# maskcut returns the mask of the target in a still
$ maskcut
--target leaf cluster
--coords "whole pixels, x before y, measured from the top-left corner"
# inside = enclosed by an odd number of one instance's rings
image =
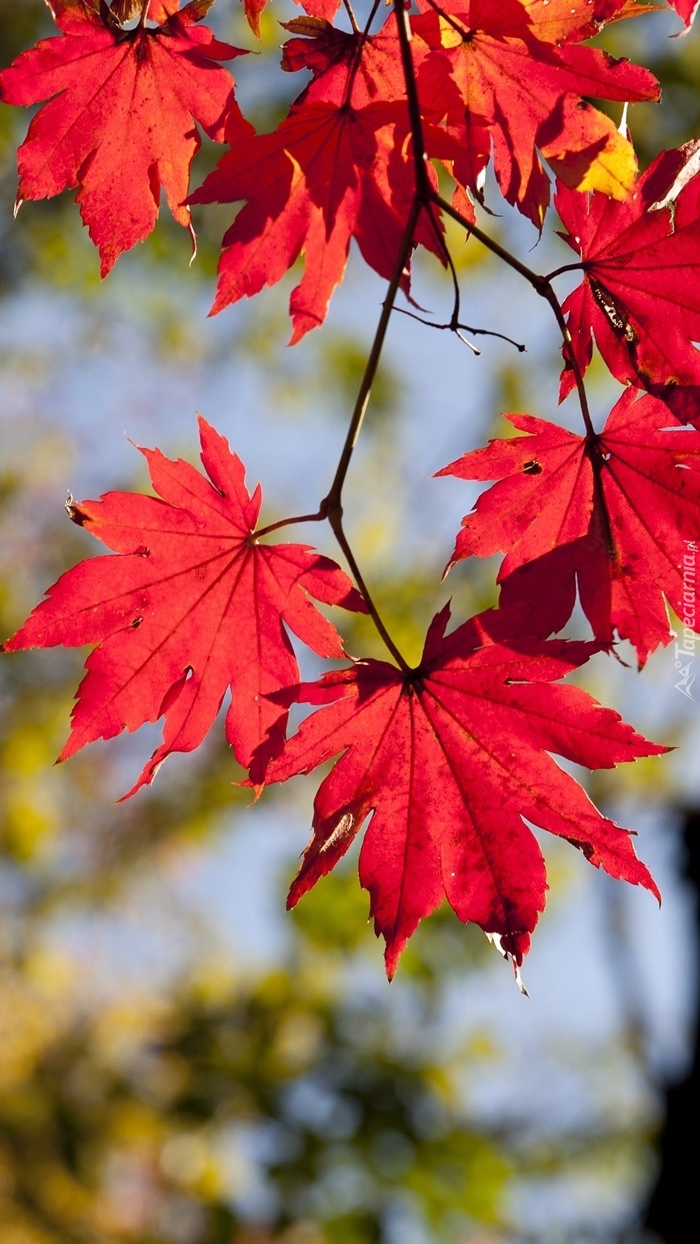
[[[197,748],[229,693],[225,735],[254,792],[335,759],[316,796],[312,839],[288,900],[291,906],[341,859],[367,822],[358,868],[391,977],[417,924],[446,899],[461,920],[477,923],[518,971],[545,901],[546,869],[531,824],[564,838],[611,875],[659,892],[633,849],[630,832],[602,816],[554,756],[596,770],[664,752],[578,688],[560,683],[593,656],[629,641],[642,668],[651,652],[673,640],[668,607],[682,620],[686,691],[692,684],[700,513],[699,365],[700,139],[661,154],[640,174],[627,120],[627,106],[659,100],[660,85],[650,71],[589,43],[610,24],[645,18],[647,7],[624,0],[502,0],[418,0],[413,13],[398,0],[387,17],[374,2],[359,18],[348,1],[302,0],[303,14],[286,21],[281,70],[306,80],[275,130],[258,134],[240,108],[227,63],[244,53],[216,36],[204,20],[214,0],[51,0],[57,33],[21,54],[0,76],[1,98],[17,106],[42,104],[19,151],[18,206],[72,189],[106,275],[120,256],[152,232],[162,196],[196,248],[191,205],[240,204],[222,242],[213,314],[278,282],[300,262],[303,272],[289,299],[293,345],[322,324],[352,245],[388,286],[334,477],[307,513],[263,523],[260,491],[246,487],[244,466],[222,436],[200,419],[202,471],[144,448],[155,496],[116,492],[67,506],[69,517],[112,551],[66,571],[3,649],[92,644],[62,761],[89,742],[164,719],[163,738],[127,795],[150,783],[168,755]],[[343,523],[343,489],[371,396],[390,320],[398,308],[467,342],[488,332],[463,321],[460,269],[444,227],[448,220],[518,274],[550,308],[562,348],[561,400],[575,393],[583,423],[580,436],[534,414],[508,416],[520,435],[471,451],[438,473],[495,483],[465,517],[450,563],[502,552],[499,605],[450,629],[449,608],[434,615],[418,664],[409,664],[381,617]],[[497,195],[541,232],[550,212],[551,182],[572,261],[542,275],[509,250],[486,228]],[[301,683],[292,637],[330,662],[346,659],[341,637],[321,605],[368,614],[392,661],[354,658],[310,684]],[[427,319],[411,293],[412,261],[418,247],[442,264],[452,283],[452,309],[444,325]],[[595,426],[584,380],[595,351],[623,390],[602,429]],[[350,573],[306,544],[279,542],[276,532],[301,523],[328,524]],[[201,132],[226,150],[193,193],[189,175]],[[560,638],[579,599],[591,633],[586,642]],[[296,702],[316,709],[287,740],[288,711]],[[257,36],[264,3],[246,0],[246,16]],[[560,302],[554,283],[571,272],[580,283]],[[625,105],[619,126],[598,102]],[[689,27],[693,5],[673,5]]]

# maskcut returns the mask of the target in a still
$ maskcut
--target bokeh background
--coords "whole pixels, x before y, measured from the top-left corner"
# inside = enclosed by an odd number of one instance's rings
[[[116,806],[158,736],[157,730],[99,745],[56,768],[84,653],[57,651],[3,657],[0,680],[0,1241],[7,1244],[644,1244],[675,1239],[672,1223],[693,1191],[689,1153],[676,1139],[692,1102],[696,1012],[697,837],[700,797],[698,704],[678,694],[672,649],[658,653],[641,676],[614,659],[592,661],[578,681],[649,735],[678,749],[667,758],[581,778],[608,814],[639,830],[638,849],[663,888],[664,906],[599,874],[564,843],[544,842],[552,891],[525,972],[529,1001],[481,933],[442,910],[421,926],[389,988],[356,875],[356,852],[290,915],[283,899],[308,836],[314,778],[272,790],[252,809],[218,724],[198,755],[172,758],[152,788]],[[196,217],[200,255],[190,269],[187,236],[164,216],[150,242],[122,259],[106,283],[70,196],[24,207],[14,223],[15,148],[26,132],[27,115],[0,110],[0,630],[9,635],[59,572],[97,548],[63,516],[64,496],[147,486],[135,441],[196,460],[195,409],[223,431],[266,492],[269,520],[313,508],[330,483],[384,290],[354,254],[324,329],[289,351],[286,303],[293,281],[209,320],[218,244],[232,209],[212,208]],[[527,345],[526,355],[486,336],[478,358],[456,338],[397,314],[346,495],[348,531],[381,610],[407,656],[418,654],[427,621],[449,597],[459,617],[493,603],[496,563],[461,568],[439,583],[460,520],[477,494],[461,481],[429,479],[440,466],[499,431],[499,411],[520,409],[555,418],[558,343],[547,311],[528,288],[450,228],[468,323],[506,333]],[[669,41],[679,24],[669,11],[606,32],[605,46],[650,65],[664,82],[664,103],[630,110],[630,122],[644,167],[658,150],[700,133],[699,36]],[[287,7],[270,5],[259,50],[233,0],[218,0],[209,20],[223,37],[257,53],[234,63],[243,105],[261,127],[273,126],[300,87],[277,69]],[[53,28],[42,0],[0,0],[2,64]],[[538,237],[506,208],[492,230],[543,272],[569,259],[563,243]],[[419,257],[414,293],[444,323],[451,311],[449,284]],[[358,655],[382,654],[364,620],[351,618],[347,648]],[[593,368],[591,402],[601,421],[619,390]],[[336,557],[328,534],[315,527],[299,533]],[[218,154],[206,145],[194,176],[197,185]],[[576,409],[566,404],[560,416],[576,428]]]

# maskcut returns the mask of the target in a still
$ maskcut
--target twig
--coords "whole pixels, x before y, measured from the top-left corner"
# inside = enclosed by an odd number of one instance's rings
[[[346,438],[331,487],[321,506],[330,519],[332,510],[339,507],[344,482],[368,404],[381,355],[391,314],[412,245],[415,229],[422,205],[421,200],[415,195],[388,289],[352,414]]]
[[[526,352],[526,346],[507,336],[497,331],[474,327],[452,320],[446,323],[437,323],[427,319],[405,308],[395,307],[396,312],[414,319],[426,326],[442,331],[467,332],[473,335],[480,335],[487,336],[502,340],[511,345],[520,352]],[[473,349],[477,349],[467,342]]]
[[[354,33],[359,34],[360,30],[350,0],[343,0],[344,7],[348,16]]]
[[[471,222],[435,191],[431,191],[435,204],[470,233],[488,249],[516,271],[548,302],[554,314],[563,339],[565,358],[574,375],[581,411],[587,433],[591,438],[596,436],[590,414],[582,371],[574,354],[572,341],[560,303],[550,283],[549,277],[542,276],[529,268],[476,225]]]

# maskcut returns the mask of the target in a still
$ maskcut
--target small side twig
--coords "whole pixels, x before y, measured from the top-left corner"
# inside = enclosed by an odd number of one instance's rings
[[[343,4],[351,24],[354,34],[360,34],[360,28],[357,22],[350,0],[343,0]]]
[[[411,318],[428,327],[442,331],[452,331],[461,338],[477,354],[482,353],[472,343],[465,340],[460,333],[468,333],[473,336],[478,335],[487,336],[502,340],[511,345],[521,353],[526,352],[526,346],[502,333],[492,330],[470,326],[458,321],[451,320],[445,323],[439,323],[427,319],[405,308],[395,307],[395,311]]]

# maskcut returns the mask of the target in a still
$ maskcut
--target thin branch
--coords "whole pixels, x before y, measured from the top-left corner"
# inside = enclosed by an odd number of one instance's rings
[[[436,191],[431,189],[431,196],[436,205],[459,224],[489,250],[528,281],[536,291],[543,296],[548,297],[544,290],[549,288],[547,280],[521,262],[493,238],[455,208]]]
[[[356,34],[360,34],[360,29],[355,16],[350,0],[343,0],[344,7],[348,16],[354,33]]]
[[[488,249],[520,274],[550,306],[556,318],[564,343],[565,360],[573,371],[582,415],[588,436],[595,437],[595,431],[590,414],[582,371],[574,354],[572,341],[561,306],[548,278],[534,272],[478,227],[473,224],[446,200],[436,192],[432,190],[432,197],[437,206],[462,226]]]
[[[428,209],[433,191],[428,175],[427,164],[427,157],[424,139],[421,111],[410,44],[411,35],[408,15],[404,6],[404,0],[393,0],[405,84],[412,137],[416,180],[416,191],[422,202]]]
[[[395,307],[395,311],[415,320],[428,327],[442,331],[465,332],[475,335],[489,336],[503,341],[511,345],[521,353],[526,352],[526,346],[512,338],[495,330],[473,327],[452,319],[446,323],[437,323],[421,316],[405,308]],[[477,349],[467,342],[473,349]]]
[[[451,321],[458,327],[461,303],[461,294],[457,270],[445,238],[433,213],[431,204],[428,214],[431,227],[438,243],[445,257],[452,278],[454,300]]]
[[[373,4],[364,27],[362,31],[363,39],[367,37],[373,21],[381,4],[382,0],[374,0]]]
[[[415,229],[422,205],[421,200],[415,195],[388,289],[352,414],[346,438],[331,487],[320,508],[330,519],[332,510],[340,506],[342,489],[368,404],[381,355],[391,314],[413,242]]]

